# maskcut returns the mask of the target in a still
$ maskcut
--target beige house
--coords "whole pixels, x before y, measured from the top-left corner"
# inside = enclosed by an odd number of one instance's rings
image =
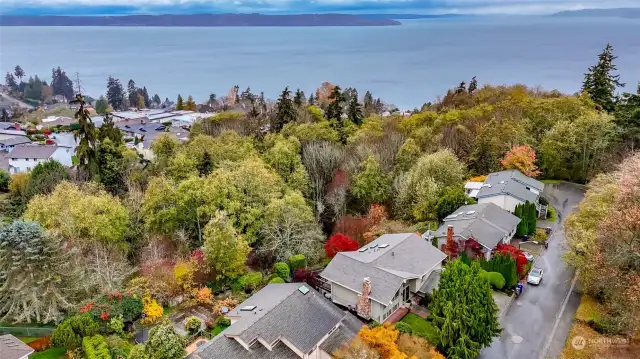
[[[353,315],[340,309],[325,298],[320,293],[301,283],[286,283],[282,284],[270,284],[225,315],[232,321],[230,327],[189,355],[188,359],[331,359],[331,353],[352,339],[364,324]]]
[[[339,252],[320,275],[327,280],[330,290],[326,295],[335,303],[356,310],[360,317],[377,321],[382,323],[401,307],[406,307],[413,296],[430,292],[439,273],[446,255],[427,241],[415,233],[385,234],[357,251]]]

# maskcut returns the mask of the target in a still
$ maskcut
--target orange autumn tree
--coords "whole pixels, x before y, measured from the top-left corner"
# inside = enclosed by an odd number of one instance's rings
[[[361,339],[371,347],[378,351],[382,359],[418,359],[414,356],[410,357],[406,354],[400,351],[396,342],[399,336],[399,332],[391,323],[385,323],[382,325],[372,328],[365,326],[361,329],[358,335]]]
[[[316,90],[316,100],[319,105],[322,105],[334,101],[329,98],[335,87],[336,86],[329,82],[323,82],[321,86]]]
[[[501,162],[505,169],[515,169],[530,177],[535,177],[541,173],[535,164],[536,158],[536,153],[529,145],[522,145],[513,148],[508,152],[506,153],[505,157]]]

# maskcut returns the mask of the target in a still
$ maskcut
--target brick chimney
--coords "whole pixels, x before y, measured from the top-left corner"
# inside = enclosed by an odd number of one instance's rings
[[[358,300],[356,304],[357,314],[361,317],[367,319],[371,319],[371,306],[370,301],[371,287],[371,283],[370,278],[366,277],[363,280],[362,290],[362,294],[358,296]]]
[[[453,230],[453,226],[449,225],[447,229],[447,238],[446,243],[445,243],[441,246],[441,250],[446,254],[450,260],[455,259],[458,255],[458,244],[454,241],[453,236],[454,235]]]
[[[452,241],[453,241],[453,237],[454,233],[453,230],[453,226],[451,225],[449,225],[447,229],[447,242]]]

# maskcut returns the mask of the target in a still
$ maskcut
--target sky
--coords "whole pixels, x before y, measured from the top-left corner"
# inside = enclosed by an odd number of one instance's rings
[[[256,13],[275,14],[302,13],[402,13],[425,14],[458,14],[491,15],[502,14],[515,15],[544,14],[567,10],[575,10],[597,8],[640,8],[640,0],[0,0],[0,14],[11,15],[98,15],[210,13]]]

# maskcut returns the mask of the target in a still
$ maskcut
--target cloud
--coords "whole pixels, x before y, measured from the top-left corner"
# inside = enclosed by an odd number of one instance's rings
[[[432,14],[447,13],[470,14],[536,14],[551,13],[559,11],[594,8],[640,7],[640,1],[636,0],[0,0],[0,13],[9,14],[66,14],[73,15],[96,14],[111,14],[116,15],[142,13],[217,13],[231,12],[292,13],[332,12],[371,13],[409,13]]]

